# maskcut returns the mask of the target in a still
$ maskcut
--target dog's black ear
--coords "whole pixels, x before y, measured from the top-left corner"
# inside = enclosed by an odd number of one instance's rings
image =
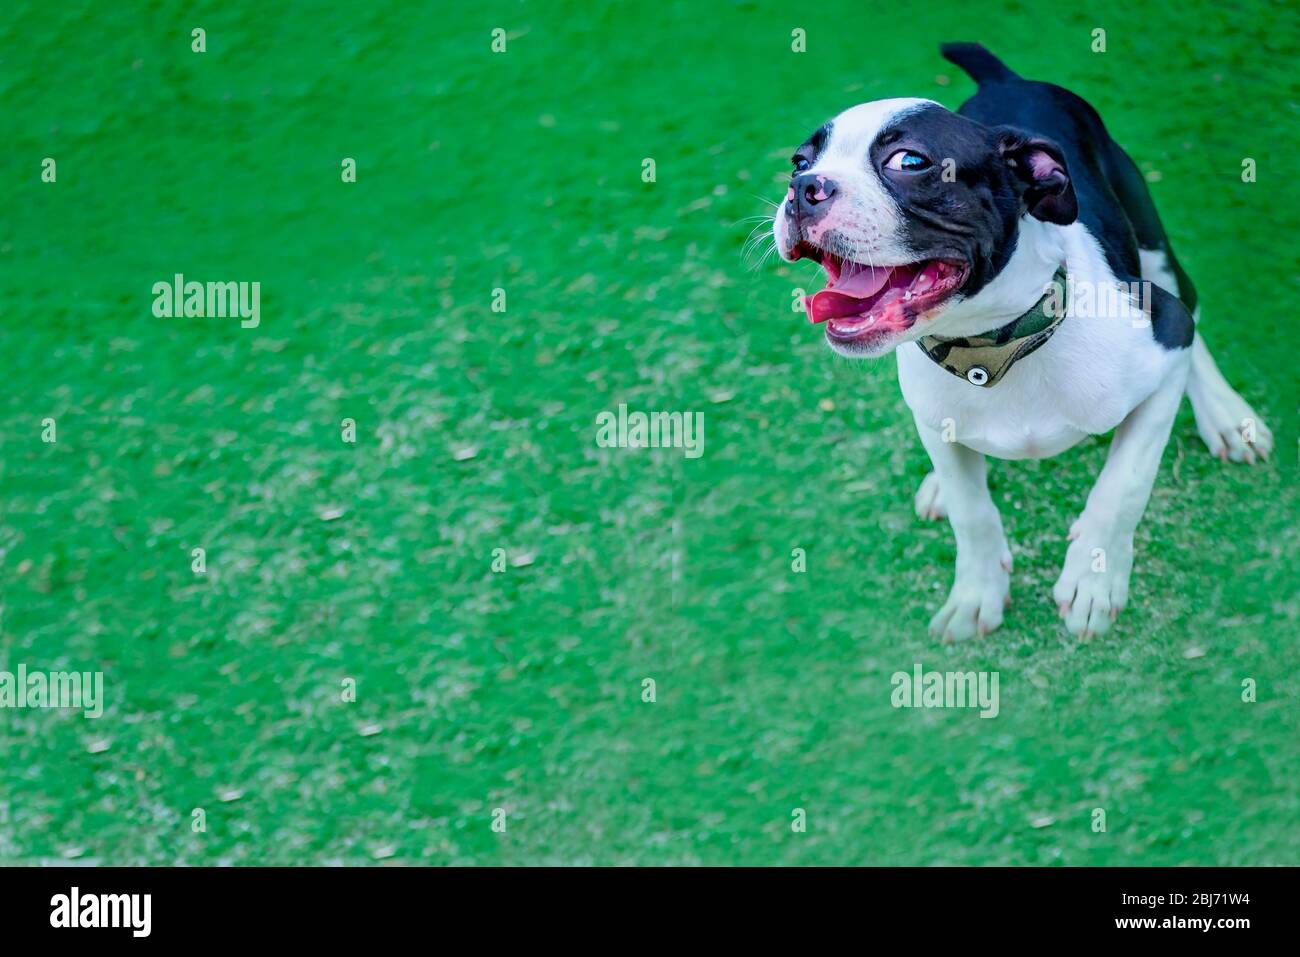
[[[997,129],[999,150],[1021,189],[1027,211],[1037,219],[1061,225],[1068,225],[1076,220],[1078,213],[1077,200],[1061,147],[1051,140],[1008,127]]]

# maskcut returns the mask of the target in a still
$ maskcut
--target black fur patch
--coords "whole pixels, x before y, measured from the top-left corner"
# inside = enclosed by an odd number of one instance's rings
[[[966,262],[972,271],[962,291],[968,296],[977,293],[1005,267],[1016,247],[1017,224],[1024,209],[1022,185],[999,151],[996,131],[937,105],[908,110],[879,131],[867,157],[902,210],[907,243],[922,257]],[[915,151],[930,160],[930,167],[916,172],[889,170],[885,165],[891,155],[901,149]]]
[[[796,151],[791,160],[806,159],[810,166],[816,163],[829,140],[833,126],[833,122],[827,122],[817,129]]]
[[[1186,306],[1177,298],[1159,287],[1151,284],[1151,329],[1155,340],[1167,350],[1186,348],[1192,344],[1195,333],[1195,323]]]
[[[1111,138],[1096,110],[1081,98],[1060,86],[1021,79],[1009,70],[995,71],[988,62],[997,59],[980,47],[981,55],[963,47],[956,62],[965,67],[972,65],[981,87],[957,112],[984,125],[1012,125],[1053,140],[1062,147],[1078,203],[1078,217],[1100,244],[1109,266],[1121,282],[1131,283],[1140,279],[1139,247],[1164,250],[1177,283],[1181,309],[1159,308],[1152,325],[1153,335],[1164,348],[1183,348],[1192,341],[1178,312],[1189,313],[1196,307],[1196,291],[1174,255],[1140,171],[1120,146]]]

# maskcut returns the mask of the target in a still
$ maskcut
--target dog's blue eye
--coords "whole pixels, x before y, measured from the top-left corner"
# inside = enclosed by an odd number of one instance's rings
[[[886,168],[899,171],[919,171],[928,168],[931,164],[930,160],[924,156],[911,150],[898,150],[887,159]]]
[[[792,160],[795,172],[803,172],[809,169],[811,164],[807,159],[801,156],[794,156]]]

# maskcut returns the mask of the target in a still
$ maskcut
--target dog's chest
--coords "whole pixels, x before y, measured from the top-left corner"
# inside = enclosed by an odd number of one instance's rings
[[[909,405],[918,421],[938,431],[945,441],[957,442],[989,455],[1009,459],[1038,458],[1054,455],[1075,445],[1089,433],[1050,396],[1040,397],[1029,406],[1015,401],[1009,393],[1018,389],[1003,389],[1010,384],[1006,380],[991,389],[972,395],[976,388],[952,377],[952,383],[932,382],[921,388],[908,388],[922,377],[904,371],[908,363],[899,355],[900,382]]]
[[[1160,350],[1142,341],[1145,330],[1128,330],[1114,320],[1066,321],[1048,343],[1016,364],[999,383],[989,388],[980,388],[943,370],[911,342],[897,349],[900,387],[917,420],[938,431],[945,440],[958,442],[989,455],[1007,459],[1039,458],[1059,454],[1091,434],[1102,434],[1116,427],[1162,377]]]

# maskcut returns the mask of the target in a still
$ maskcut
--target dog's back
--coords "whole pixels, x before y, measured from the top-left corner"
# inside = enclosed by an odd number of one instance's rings
[[[1140,173],[1122,149],[1112,140],[1098,112],[1082,98],[1058,85],[1023,79],[980,44],[973,43],[950,43],[941,45],[941,55],[964,70],[980,85],[977,91],[957,112],[989,126],[1009,125],[1054,140],[1063,148],[1079,202],[1079,218],[1103,247],[1112,269],[1119,275],[1136,278],[1140,272],[1138,248],[1164,248],[1166,241]]]

